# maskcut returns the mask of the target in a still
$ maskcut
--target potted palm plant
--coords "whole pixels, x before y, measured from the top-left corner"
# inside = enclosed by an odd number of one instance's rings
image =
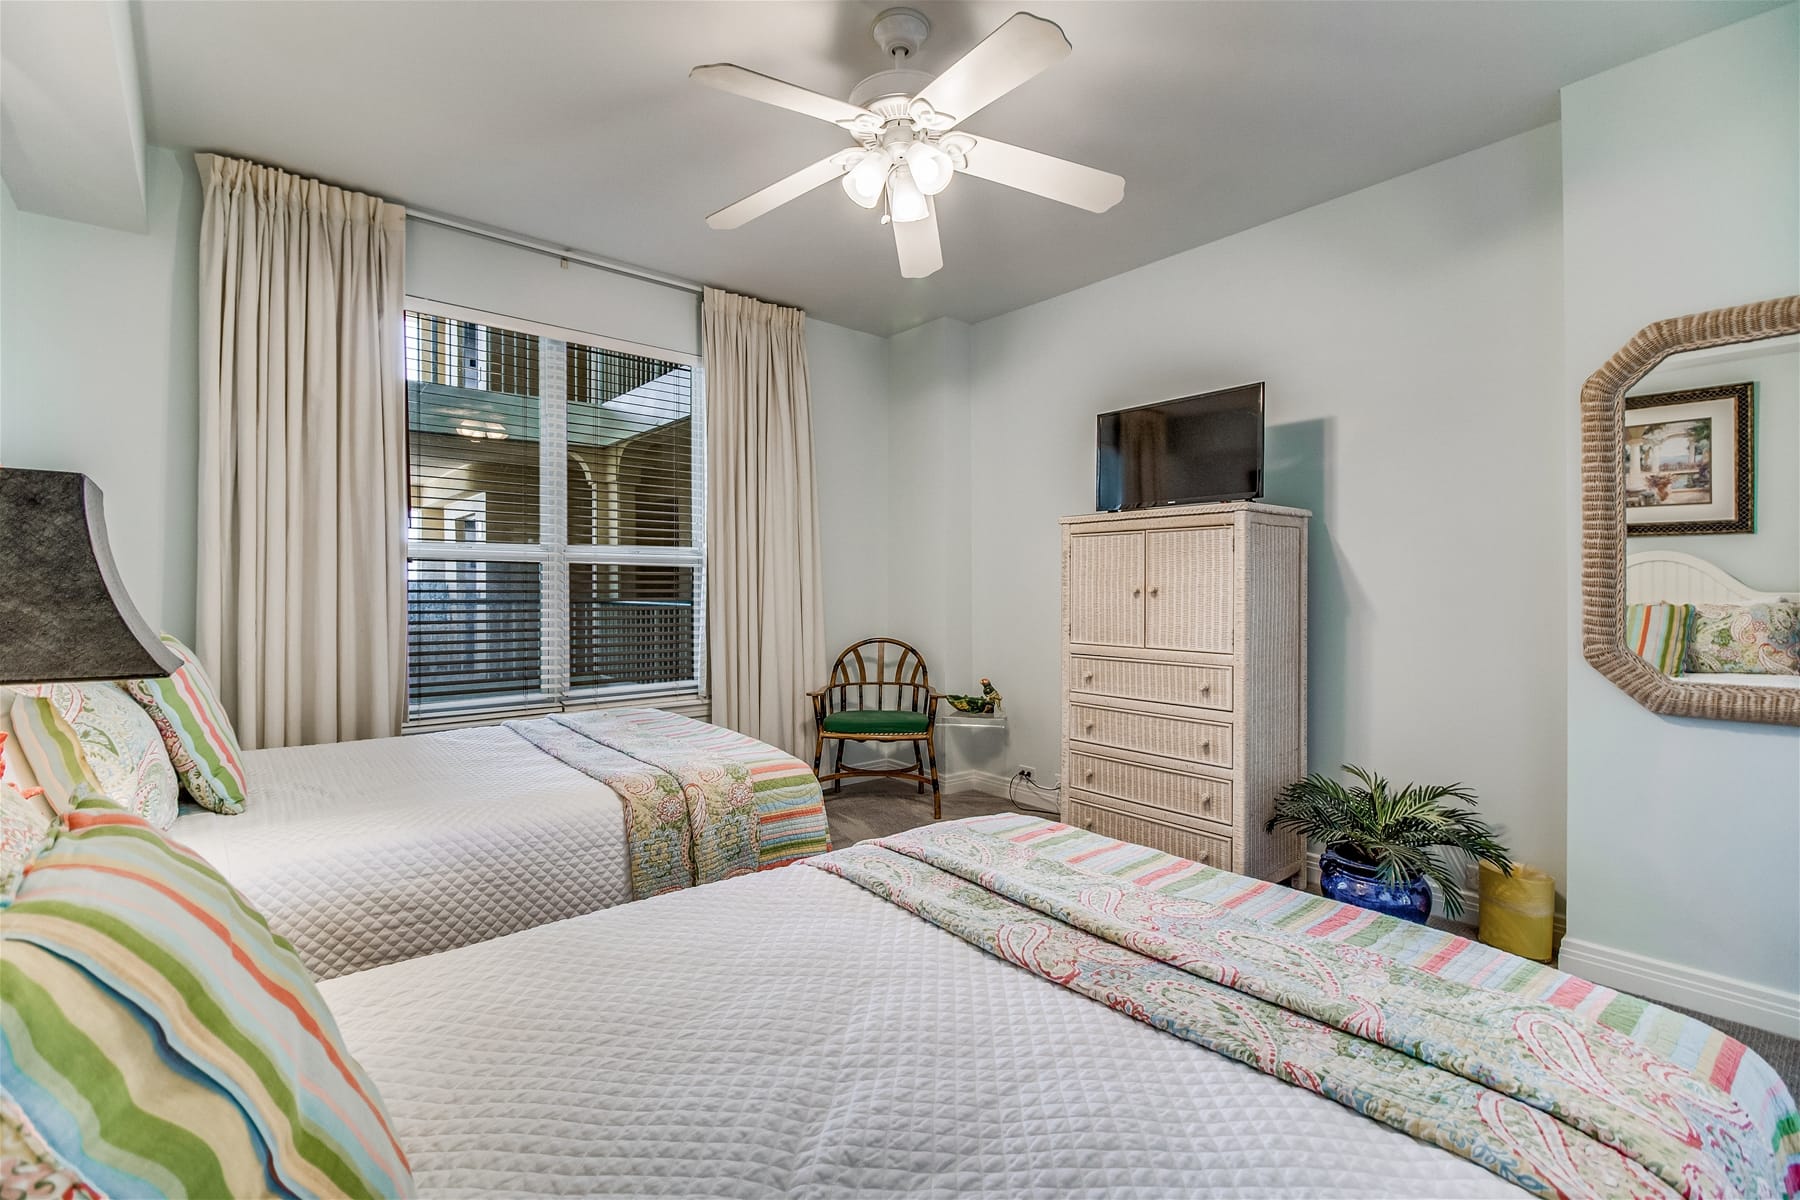
[[[1510,876],[1511,859],[1488,825],[1472,812],[1477,797],[1462,784],[1392,786],[1381,775],[1347,764],[1340,769],[1357,782],[1347,785],[1318,772],[1288,786],[1277,799],[1266,829],[1285,828],[1325,847],[1320,856],[1321,891],[1332,898],[1418,923],[1428,920],[1432,906],[1430,883],[1438,886],[1447,916],[1454,918],[1462,913],[1460,878],[1445,859],[1487,861]]]

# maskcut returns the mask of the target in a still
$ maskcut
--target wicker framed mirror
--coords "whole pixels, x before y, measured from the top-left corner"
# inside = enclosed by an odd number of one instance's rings
[[[1746,682],[1724,682],[1731,676],[1704,674],[1704,681],[1682,679],[1680,652],[1670,673],[1656,668],[1626,641],[1627,587],[1627,506],[1626,397],[1649,373],[1675,354],[1800,335],[1800,295],[1664,320],[1645,327],[1585,382],[1581,396],[1582,457],[1581,461],[1583,654],[1588,663],[1648,709],[1661,714],[1713,719],[1800,725],[1800,676],[1745,677]],[[1790,471],[1797,469],[1790,447],[1775,447],[1775,457]],[[1800,580],[1779,585],[1785,598],[1794,599]],[[1663,553],[1658,559],[1690,557]]]

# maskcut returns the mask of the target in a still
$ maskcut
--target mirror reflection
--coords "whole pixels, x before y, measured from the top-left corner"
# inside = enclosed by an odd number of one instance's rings
[[[1678,354],[1662,362],[1626,395],[1622,448],[1627,526],[1625,639],[1628,648],[1663,674],[1684,682],[1800,688],[1800,338],[1790,337]]]

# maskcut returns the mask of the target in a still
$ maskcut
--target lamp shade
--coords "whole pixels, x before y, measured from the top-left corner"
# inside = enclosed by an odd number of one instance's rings
[[[0,683],[112,680],[168,676],[182,665],[135,609],[118,576],[106,537],[100,489],[84,474],[0,468]]]

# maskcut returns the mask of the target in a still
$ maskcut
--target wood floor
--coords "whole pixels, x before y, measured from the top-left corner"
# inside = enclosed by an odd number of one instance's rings
[[[845,785],[841,794],[833,796],[827,787],[825,802],[833,846],[844,847],[869,838],[888,836],[932,822],[931,794],[917,795],[912,784],[895,781],[879,780]],[[945,820],[1009,811],[1032,812],[1055,817],[1054,804],[1048,797],[1035,797],[1022,788],[1014,801],[973,791],[945,792],[942,805]]]

